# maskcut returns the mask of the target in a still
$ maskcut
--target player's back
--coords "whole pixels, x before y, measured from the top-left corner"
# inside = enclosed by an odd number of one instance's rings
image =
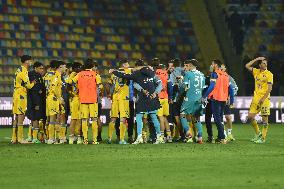
[[[185,83],[189,83],[188,84],[187,96],[188,100],[193,101],[199,100],[202,96],[202,91],[205,85],[205,79],[204,74],[197,70],[194,70],[186,72],[185,77]]]

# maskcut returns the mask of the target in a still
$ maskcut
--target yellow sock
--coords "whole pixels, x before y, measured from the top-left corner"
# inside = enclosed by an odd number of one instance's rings
[[[33,131],[33,139],[38,139],[38,134],[39,128],[34,128]]]
[[[82,123],[82,130],[84,139],[88,139],[88,121],[87,120],[83,120]]]
[[[98,125],[97,121],[93,121],[92,124],[92,129],[93,141],[96,142],[97,141],[98,131]]]
[[[17,138],[17,126],[13,126],[12,133],[12,142],[16,142]]]
[[[125,140],[126,126],[126,124],[122,122],[120,122],[120,138],[121,142],[123,140]]]
[[[18,125],[17,135],[18,137],[18,141],[21,142],[23,141],[23,125]]]
[[[265,141],[267,134],[269,125],[267,124],[263,124],[262,133],[262,137]]]
[[[171,137],[171,131],[170,130],[166,130],[167,136],[167,137]]]
[[[32,138],[33,133],[32,126],[30,124],[28,131],[28,138]]]
[[[47,130],[48,130],[48,136],[49,140],[54,140],[55,135],[54,137],[55,133],[55,124],[50,123]]]
[[[189,123],[189,132],[192,137],[194,135],[193,124],[191,120]]]
[[[44,125],[42,121],[40,119],[39,124],[39,131],[43,133],[44,131],[43,125],[44,127]]]
[[[57,123],[55,125],[55,139],[59,139],[60,137],[60,131],[61,125]]]
[[[49,124],[48,122],[45,126],[45,133],[48,140],[49,138]]]
[[[60,139],[65,139],[66,137],[66,125],[64,124],[62,124],[60,130]]]
[[[254,120],[251,122],[251,126],[252,125],[254,129],[256,134],[260,133],[259,132],[259,127],[256,120]]]
[[[81,122],[80,121],[76,121],[75,130],[75,136],[81,135],[82,130],[81,127]]]
[[[109,124],[108,131],[108,135],[109,139],[111,139],[113,134],[113,132],[115,128],[115,123],[111,121]]]

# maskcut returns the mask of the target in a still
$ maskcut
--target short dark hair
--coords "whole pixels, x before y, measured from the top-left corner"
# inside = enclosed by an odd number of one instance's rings
[[[59,61],[57,60],[51,60],[50,63],[50,68],[52,69],[56,69],[60,67]]]
[[[153,58],[151,62],[151,66],[155,67],[153,68],[158,68],[160,64],[160,59],[156,57],[154,58]]]
[[[66,62],[62,60],[58,60],[58,62],[59,66],[64,65],[66,65]]]
[[[145,66],[146,65],[143,59],[137,59],[135,62],[135,66]]]
[[[22,55],[21,58],[21,62],[24,63],[29,60],[32,60],[32,57],[29,55]]]
[[[188,59],[184,61],[184,64],[191,64],[196,67],[198,66],[198,60],[194,59]]]
[[[66,63],[66,68],[68,69],[72,68],[72,63]]]
[[[81,68],[82,64],[79,62],[73,62],[72,65],[72,70],[76,72],[80,72],[79,71]]]
[[[219,69],[223,63],[222,64],[221,60],[217,59],[214,59],[211,61],[218,65]]]
[[[92,69],[95,65],[95,63],[93,59],[91,58],[87,58],[84,62],[84,69]]]
[[[120,60],[119,61],[119,67],[121,67],[124,63],[128,63],[128,59],[124,58]]]
[[[170,60],[168,64],[171,63],[175,66],[173,67],[180,67],[181,65],[181,60],[179,58],[175,58],[175,59]]]
[[[41,62],[37,61],[33,64],[33,67],[34,69],[39,67],[44,66]]]

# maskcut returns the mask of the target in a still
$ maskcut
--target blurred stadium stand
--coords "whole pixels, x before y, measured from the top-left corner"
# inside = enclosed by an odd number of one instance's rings
[[[229,30],[230,30],[233,43],[236,49],[236,53],[243,57],[243,64],[257,56],[265,56],[269,58],[269,62],[268,69],[271,70],[274,75],[274,85],[272,93],[274,95],[284,95],[284,80],[279,78],[283,78],[284,62],[284,0],[226,0],[226,6],[223,13],[227,22]],[[246,86],[245,86],[247,95],[253,94],[254,80],[245,70],[244,74],[246,82]]]
[[[117,59],[122,58],[128,58],[132,60],[139,58],[149,59],[155,57],[159,57],[163,60],[179,57],[183,58],[190,57],[195,57],[199,52],[199,48],[194,33],[190,19],[183,6],[186,0],[151,0],[147,1],[129,0],[101,0],[85,1],[81,0],[57,1],[53,0],[49,1],[45,0],[0,0],[0,92],[1,96],[11,96],[13,89],[13,75],[19,63],[19,56],[23,54],[29,54],[37,60],[41,61],[47,65],[50,59],[61,58],[68,62],[75,60],[80,61],[87,57],[92,57],[98,60],[103,77],[109,72],[107,68],[116,66]]]

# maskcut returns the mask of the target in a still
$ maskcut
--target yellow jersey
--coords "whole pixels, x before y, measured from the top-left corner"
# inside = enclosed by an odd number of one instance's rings
[[[47,92],[47,96],[54,96],[58,98],[59,100],[62,96],[62,86],[61,74],[59,72],[55,71],[49,71],[44,77],[45,85]]]
[[[76,81],[76,84],[73,80],[73,79],[77,74],[76,72],[72,72],[68,77],[66,80],[66,83],[70,85],[71,85],[71,91],[69,91],[72,96],[78,96],[79,94],[78,88],[78,84]]]
[[[270,71],[266,70],[261,72],[260,69],[253,68],[253,74],[255,81],[255,85],[254,96],[262,96],[266,93],[269,84],[273,84],[273,75]],[[269,93],[269,95],[268,98],[270,95]]]
[[[121,78],[116,77],[113,73],[111,76],[111,80],[108,82],[115,87],[114,88],[112,99],[115,100],[121,99],[126,100],[124,99],[129,99],[129,85],[128,85],[126,80]],[[131,69],[127,68],[122,70],[124,71],[123,72],[127,74],[129,74],[131,73]]]
[[[19,67],[15,73],[14,86],[14,92],[23,95],[27,95],[27,89],[31,89],[34,85],[34,83],[30,83],[28,75],[28,71],[26,67],[22,66],[20,67]]]

